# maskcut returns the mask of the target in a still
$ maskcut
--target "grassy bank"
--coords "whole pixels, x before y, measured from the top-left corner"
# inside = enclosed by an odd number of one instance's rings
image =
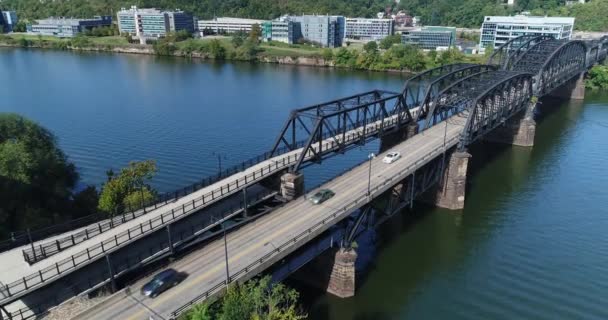
[[[182,38],[177,35],[172,35],[153,44],[143,45],[130,43],[125,36],[106,36],[102,37],[82,36],[64,39],[54,37],[24,34],[0,35],[0,45],[18,47],[45,48],[63,50],[87,50],[152,54],[168,56],[180,56],[207,59],[248,61],[270,63],[301,64],[315,66],[348,68],[360,70],[416,72],[444,64],[462,62],[481,63],[485,62],[485,56],[465,55],[456,50],[440,52],[424,52],[415,47],[403,45],[397,42],[393,43],[367,44],[353,43],[345,47],[332,49],[319,47],[312,44],[289,44],[277,42],[260,42],[252,40],[245,35],[229,37],[211,37],[202,39]]]

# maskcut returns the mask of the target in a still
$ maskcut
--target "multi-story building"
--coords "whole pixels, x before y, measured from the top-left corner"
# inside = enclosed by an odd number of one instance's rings
[[[28,25],[27,28],[27,32],[30,33],[50,36],[63,37],[73,37],[82,32],[98,27],[110,26],[112,23],[112,16],[98,16],[91,19],[76,19],[72,18],[68,19],[64,18],[51,18],[39,20],[36,20],[36,24]]]
[[[3,30],[4,28],[4,32],[12,32],[14,28],[18,21],[18,19],[15,11],[1,11],[0,18],[0,34]]]
[[[303,16],[292,16],[288,17],[289,20],[294,22],[293,31],[293,36],[295,41],[302,39],[315,43],[324,47],[329,47],[333,48],[342,46],[343,41],[345,34],[345,18],[342,16],[327,16],[305,15]]]
[[[263,20],[249,19],[237,18],[223,17],[219,17],[211,20],[198,20],[198,28],[202,36],[206,35],[207,32],[218,34],[225,34],[241,32],[249,33],[254,25],[256,24],[261,26],[265,21]]]
[[[263,22],[262,25],[262,36],[264,41],[275,41],[282,42],[290,44],[294,44],[294,22],[284,18],[283,19]]]
[[[129,34],[138,37],[143,43],[147,39],[157,39],[164,36],[169,32],[175,32],[184,30],[190,33],[194,32],[194,21],[191,14],[181,11],[163,11],[151,8],[145,8],[141,9],[133,6],[129,9],[121,9],[117,14],[119,31],[124,34]]]
[[[393,34],[393,19],[379,19],[357,18],[345,18],[346,25],[345,30],[345,38],[360,40],[380,40],[388,36]]]
[[[540,17],[521,15],[515,16],[486,16],[482,26],[479,47],[482,52],[488,47],[498,47],[512,39],[522,35],[545,35],[552,36],[557,39],[570,39],[572,35],[575,18],[569,17]]]
[[[402,43],[405,44],[418,46],[422,49],[427,50],[442,50],[454,46],[456,35],[456,28],[451,27],[427,26],[416,30],[406,31],[402,32]]]

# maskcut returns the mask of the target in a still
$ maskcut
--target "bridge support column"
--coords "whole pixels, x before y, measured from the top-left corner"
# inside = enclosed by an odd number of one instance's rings
[[[336,252],[335,259],[330,278],[327,292],[341,298],[353,297],[355,293],[355,262],[357,258],[357,254],[355,250],[351,248],[342,248]]]
[[[282,197],[289,201],[294,199],[298,197],[303,194],[304,190],[304,177],[302,173],[287,173],[282,175],[280,180],[281,180],[280,188]]]
[[[483,140],[490,142],[509,144],[525,147],[532,147],[534,144],[535,133],[536,127],[536,123],[532,115],[536,104],[531,102],[527,110],[520,115],[516,115],[505,122],[505,124],[498,127],[484,137]]]
[[[442,177],[435,194],[435,204],[440,207],[452,210],[459,210],[464,208],[466,185],[466,180],[469,158],[472,156],[468,153],[455,151],[450,155],[449,159],[445,165],[447,166]]]
[[[408,139],[412,137],[418,133],[419,127],[417,123],[411,123],[406,126],[402,128],[395,132],[384,135],[381,139],[381,146],[380,148],[381,152],[387,151],[389,149],[403,141]]]
[[[585,83],[584,79],[585,73],[583,72],[577,77],[572,79],[561,86],[552,91],[549,95],[560,98],[579,100],[583,100],[585,96]]]

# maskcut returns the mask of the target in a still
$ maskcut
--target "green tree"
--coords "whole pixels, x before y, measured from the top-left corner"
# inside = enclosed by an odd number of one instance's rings
[[[257,43],[259,43],[261,36],[262,38],[262,33],[261,28],[259,24],[253,24],[251,30],[249,34],[249,37],[250,41]]]
[[[152,179],[157,171],[156,163],[152,160],[137,162],[132,162],[117,175],[108,175],[108,181],[103,185],[99,199],[99,203],[98,207],[100,211],[104,212],[110,216],[114,216],[128,210],[133,210],[141,208],[145,206],[155,198],[155,192],[149,186],[147,182]]]
[[[69,162],[65,154],[58,148],[56,139],[52,133],[38,124],[21,116],[14,114],[0,113],[0,236],[9,231],[22,230],[26,228],[34,228],[71,219],[74,215],[74,208],[72,199],[77,195],[74,191],[78,176],[74,165]],[[92,208],[86,210],[91,213]]]
[[[601,90],[608,90],[608,65],[597,65],[592,68],[589,72],[586,81],[586,87],[596,90],[600,89]]]
[[[209,50],[211,54],[214,59],[223,60],[226,56],[226,50],[219,40],[215,39],[214,39],[209,42]]]
[[[231,41],[234,47],[237,48],[241,46],[245,42],[245,38],[246,38],[244,34],[240,32],[236,33],[232,36]]]
[[[399,34],[394,34],[396,35],[391,35],[384,38],[380,41],[380,48],[386,50],[392,47],[393,45],[402,43],[401,42],[401,35]]]
[[[326,62],[332,61],[334,55],[332,49],[326,48],[324,50],[323,48],[322,54],[321,54],[323,58]]]
[[[376,42],[374,41],[370,41],[363,46],[364,51],[369,54],[371,53],[372,54],[377,52],[378,50],[378,46]]]

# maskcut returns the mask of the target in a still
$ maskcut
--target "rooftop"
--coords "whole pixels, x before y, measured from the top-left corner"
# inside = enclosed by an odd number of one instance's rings
[[[518,15],[513,16],[486,16],[483,22],[508,23],[536,24],[574,24],[575,18],[573,17],[548,17],[536,16]]]
[[[104,19],[102,17],[88,18],[74,18],[54,17],[50,17],[46,19],[44,19],[36,20],[37,24],[61,25],[69,25],[76,26],[80,25],[81,22],[90,21],[99,21]]]
[[[206,22],[215,22],[230,23],[251,24],[260,24],[265,21],[264,20],[250,19],[241,18],[225,17],[220,17],[209,20],[201,20],[199,21]]]

